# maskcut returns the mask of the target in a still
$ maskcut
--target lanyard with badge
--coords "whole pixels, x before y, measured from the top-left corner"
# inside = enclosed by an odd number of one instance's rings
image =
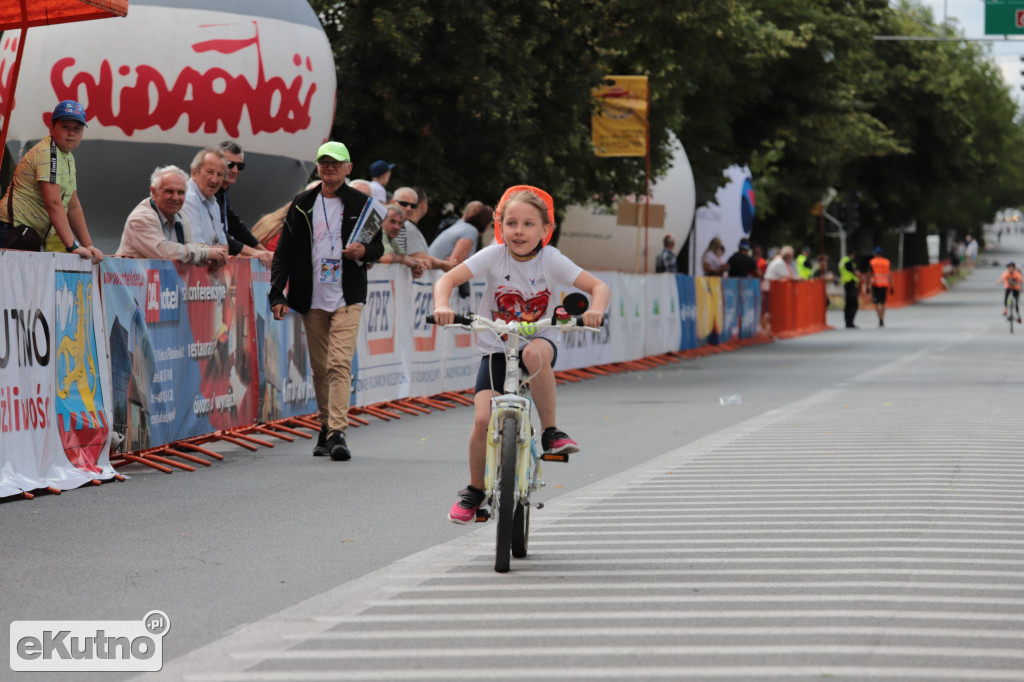
[[[342,267],[340,258],[331,258],[322,257],[320,260],[320,265],[318,277],[318,282],[322,284],[336,284],[340,282],[341,270]],[[341,242],[341,218],[339,221],[337,235],[331,228],[330,223],[326,209],[326,201],[321,193],[321,204],[325,222],[325,230],[327,235],[330,239],[331,255],[334,255],[336,241]],[[342,217],[344,209],[342,205]]]

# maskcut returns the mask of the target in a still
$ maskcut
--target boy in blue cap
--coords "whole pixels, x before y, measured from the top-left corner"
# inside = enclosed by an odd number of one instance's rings
[[[103,253],[92,245],[81,204],[78,199],[75,162],[71,153],[81,142],[86,122],[86,111],[80,103],[72,100],[59,102],[52,113],[49,125],[50,134],[38,143],[19,161],[7,192],[0,201],[0,246],[20,250],[41,251],[52,226],[63,250],[97,262],[103,259]]]

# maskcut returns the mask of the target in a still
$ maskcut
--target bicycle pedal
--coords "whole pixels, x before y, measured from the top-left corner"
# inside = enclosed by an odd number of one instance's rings
[[[541,457],[542,461],[559,462],[567,463],[569,460],[569,454],[557,454],[551,453],[549,454],[542,454]]]
[[[476,511],[476,522],[485,522],[489,520],[490,516],[490,512],[486,509],[478,508]]]

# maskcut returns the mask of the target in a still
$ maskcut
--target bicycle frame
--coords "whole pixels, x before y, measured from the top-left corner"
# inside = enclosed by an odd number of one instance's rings
[[[1020,315],[1019,306],[1019,292],[1009,288],[1005,290],[1004,299],[1004,306],[1007,311],[1006,317],[1009,323],[1010,332],[1012,335],[1013,331],[1015,318]]]
[[[520,333],[516,332],[506,332],[505,346],[506,368],[502,393],[491,398],[491,413],[487,435],[487,444],[485,464],[485,490],[489,507],[494,508],[495,478],[498,468],[501,439],[501,427],[506,417],[512,416],[518,424],[516,470],[516,501],[529,506],[529,495],[540,488],[540,461],[537,451],[532,423],[533,404],[525,384],[520,380],[519,349]]]

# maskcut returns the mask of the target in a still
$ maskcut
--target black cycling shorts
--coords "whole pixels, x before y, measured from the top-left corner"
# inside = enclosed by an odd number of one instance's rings
[[[887,300],[888,287],[878,287],[872,286],[872,302],[875,304],[880,304],[884,305]]]
[[[506,355],[502,352],[483,356],[477,374],[474,393],[478,393],[485,390],[490,390],[499,393],[503,393],[506,362]],[[551,345],[553,352],[551,364],[553,368],[557,360],[558,347],[548,338],[539,337],[530,341],[533,342],[542,341]],[[520,370],[524,378],[528,375],[528,371],[520,356]]]

